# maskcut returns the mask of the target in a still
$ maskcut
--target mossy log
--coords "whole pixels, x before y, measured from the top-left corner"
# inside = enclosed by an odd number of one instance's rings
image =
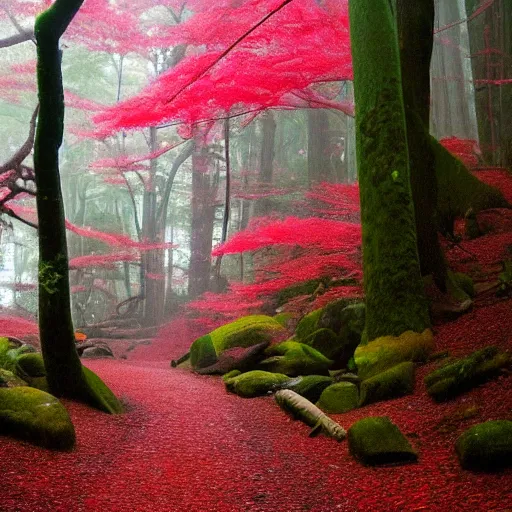
[[[454,397],[486,381],[499,373],[502,368],[510,365],[511,360],[509,355],[503,352],[499,352],[495,346],[490,346],[473,353],[467,357],[456,361],[432,372],[425,377],[425,382],[428,394],[436,401],[444,401]]]
[[[276,392],[275,397],[276,401],[281,408],[292,415],[295,419],[299,419],[313,428],[309,435],[313,437],[321,433],[328,435],[338,441],[342,441],[346,436],[346,431],[340,425],[330,418],[310,401],[291,390],[286,389]]]

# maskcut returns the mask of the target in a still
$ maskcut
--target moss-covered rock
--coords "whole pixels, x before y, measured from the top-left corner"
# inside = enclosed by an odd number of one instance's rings
[[[336,414],[343,413],[354,409],[358,407],[359,399],[359,392],[358,388],[355,384],[348,382],[340,382],[331,385],[324,390],[319,399],[316,405],[325,412]]]
[[[428,394],[437,401],[444,401],[454,397],[474,387],[499,374],[501,369],[510,365],[510,356],[506,353],[500,353],[497,348],[493,346],[489,346],[474,352],[469,356],[465,358],[457,360],[438,369],[433,371],[425,377],[425,382]]]
[[[239,319],[216,329],[208,334],[197,339],[193,343],[190,350],[190,361],[193,368],[202,368],[213,365],[216,362],[219,355],[226,350],[235,347],[241,347],[245,348],[265,342],[271,341],[275,335],[284,331],[283,326],[271,317],[263,315],[250,315]]]
[[[407,331],[398,336],[384,336],[376,339],[365,345],[360,345],[356,350],[354,355],[355,363],[358,369],[358,373],[362,380],[366,379],[398,364],[405,361],[422,362],[427,360],[434,348],[434,339],[430,329],[426,329],[421,334],[413,331]]]
[[[324,389],[333,383],[333,378],[331,377],[316,375],[310,375],[306,376],[300,376],[290,380],[281,387],[284,389],[289,389],[309,400],[314,403],[319,399]]]
[[[222,378],[224,382],[235,377],[236,377],[242,373],[240,370],[233,370],[223,375]]]
[[[340,352],[342,348],[338,337],[336,333],[330,329],[326,328],[322,328],[316,330],[304,339],[303,343],[317,350],[329,359],[334,359]]]
[[[12,387],[27,386],[27,382],[26,382],[15,374],[7,370],[0,368],[0,387],[6,387],[10,388]]]
[[[498,420],[494,421],[488,421],[474,426],[465,431],[457,440],[455,447],[461,465],[464,469],[486,471],[495,471],[504,467],[512,466],[512,421],[506,420]]]
[[[212,365],[217,362],[217,355],[211,336],[208,334],[196,339],[191,346],[190,351],[190,363],[193,368],[204,368]]]
[[[410,362],[403,362],[362,382],[360,392],[360,404],[361,406],[380,401],[400,397],[414,392],[414,363]]]
[[[296,329],[294,338],[301,343],[304,340],[313,333],[319,328],[318,324],[323,312],[322,307],[309,313],[304,316],[299,322]]]
[[[0,389],[0,433],[27,440],[39,445],[49,448],[63,450],[72,449],[75,443],[75,432],[69,416],[63,405],[52,395],[30,387],[16,387],[11,389],[5,388]]]
[[[273,373],[257,370],[241,374],[233,378],[225,380],[226,389],[231,392],[235,393],[242,397],[249,398],[264,395],[275,390],[280,389],[281,385],[289,380],[289,377],[283,374]]]
[[[365,325],[366,311],[365,303],[359,302],[347,306],[340,312],[340,320],[339,341],[341,349],[335,358],[335,366],[341,368],[346,367],[349,361],[354,355],[356,349],[361,342],[362,337]]]
[[[269,350],[267,348],[267,355],[278,354],[261,361],[260,368],[266,371],[285,374],[290,376],[307,375],[327,375],[329,369],[333,362],[318,351],[307,345],[300,343],[291,341],[287,341],[277,345]]]
[[[327,328],[333,330],[336,334],[340,333],[346,324],[346,314],[344,317],[343,312],[346,308],[354,303],[354,299],[341,298],[331,302],[324,306],[323,310],[318,322],[318,328]],[[364,310],[364,303],[363,308]]]
[[[286,328],[287,328],[291,320],[293,320],[294,316],[292,313],[287,312],[284,312],[274,315],[273,319],[279,323],[281,325]]]
[[[25,353],[16,358],[16,372],[21,378],[34,377],[44,377],[46,374],[46,372],[42,355],[38,353]]]
[[[351,426],[348,432],[348,441],[351,454],[366,465],[393,464],[415,462],[417,459],[417,454],[395,424],[387,417],[370,417],[360,420]]]
[[[461,290],[470,298],[475,298],[475,292],[474,283],[471,277],[466,274],[459,272],[453,273],[449,270],[449,275],[451,275],[452,279]]]

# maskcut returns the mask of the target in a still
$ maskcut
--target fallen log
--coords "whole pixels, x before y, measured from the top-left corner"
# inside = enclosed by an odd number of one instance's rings
[[[329,417],[311,402],[305,398],[291,390],[286,389],[275,392],[275,397],[276,401],[281,408],[292,415],[295,419],[299,419],[312,428],[309,436],[314,437],[323,433],[333,438],[339,442],[346,438],[346,431],[336,422]]]
[[[125,329],[114,327],[107,328],[89,327],[85,327],[79,330],[89,338],[127,339],[134,339],[151,338],[157,335],[159,327],[155,326],[153,327],[131,329]]]
[[[182,363],[186,361],[190,358],[190,352],[187,352],[187,353],[183,355],[179,358],[171,361],[171,367],[175,368]]]

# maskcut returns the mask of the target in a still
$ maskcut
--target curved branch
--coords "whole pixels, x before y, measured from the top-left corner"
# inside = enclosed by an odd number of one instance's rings
[[[33,113],[31,118],[28,138],[25,142],[11,158],[4,164],[0,166],[0,174],[11,170],[16,169],[21,165],[24,160],[30,153],[34,145],[36,126],[36,121],[39,110],[39,105],[37,105]]]

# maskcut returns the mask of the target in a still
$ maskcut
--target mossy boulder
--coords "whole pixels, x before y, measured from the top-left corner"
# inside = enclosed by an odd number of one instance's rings
[[[208,334],[196,339],[191,346],[190,351],[190,363],[192,367],[197,369],[209,367],[217,362],[217,355],[211,336]]]
[[[497,420],[493,421],[488,421],[474,426],[465,431],[456,441],[455,449],[462,467],[469,470],[484,471],[495,471],[503,468],[512,466],[512,421],[506,420]]]
[[[329,387],[333,382],[333,378],[331,377],[316,375],[308,375],[306,376],[300,376],[290,380],[283,385],[282,388],[291,390],[307,399],[313,403],[317,401],[325,388]]]
[[[265,341],[247,348],[239,347],[234,347],[226,350],[219,355],[217,361],[213,365],[195,370],[198,374],[206,375],[223,374],[236,370],[244,372],[254,369],[255,366],[263,357],[264,350],[268,347],[270,341]]]
[[[330,329],[324,328],[316,330],[304,339],[303,343],[317,350],[329,359],[333,359],[338,355],[341,350],[341,348],[337,334]]]
[[[47,448],[62,450],[71,450],[75,443],[75,431],[68,413],[62,404],[52,395],[30,387],[0,388],[0,433],[24,439]]]
[[[271,317],[263,315],[250,315],[239,319],[216,329],[208,334],[197,339],[193,343],[190,350],[190,361],[193,368],[202,368],[213,365],[217,360],[218,356],[226,350],[235,347],[241,347],[245,348],[265,342],[269,342],[278,334],[284,332],[284,328],[281,324]]]
[[[19,376],[23,378],[30,377],[32,378],[37,377],[44,377],[46,374],[46,372],[42,355],[39,353],[25,353],[16,358],[16,372]]]
[[[292,313],[287,312],[283,312],[278,314],[277,314],[273,317],[275,321],[276,321],[281,325],[286,328],[288,327],[289,323],[293,320],[294,316]]]
[[[236,377],[242,373],[240,370],[233,370],[227,373],[222,376],[223,381],[225,382],[230,379]]]
[[[3,387],[11,388],[12,387],[27,386],[27,382],[26,382],[15,374],[7,370],[0,368],[0,388]]]
[[[359,392],[358,388],[355,384],[348,382],[340,382],[331,385],[323,391],[316,405],[325,412],[336,414],[343,413],[354,409],[358,407],[359,399]]]
[[[303,375],[327,375],[329,369],[333,362],[318,351],[307,345],[297,342],[287,341],[272,347],[265,352],[272,357],[262,360],[259,366],[262,370],[294,376]]]
[[[363,463],[370,465],[393,464],[400,464],[413,462],[417,461],[417,454],[406,438],[400,431],[398,427],[387,417],[368,417],[358,421],[352,425],[348,432],[348,437],[349,449],[352,455]]]
[[[225,380],[226,389],[230,392],[235,393],[242,397],[249,398],[264,395],[275,390],[280,389],[281,385],[290,380],[287,375],[257,370],[253,371],[247,372],[230,379]]]
[[[363,329],[364,327],[364,319],[365,307],[364,303],[354,303],[354,299],[348,299],[342,298],[329,303],[323,308],[322,313],[317,324],[319,328],[328,328],[339,334],[345,329],[354,316],[354,312],[359,317],[362,311],[363,317]],[[356,308],[345,311],[350,306],[356,306]]]
[[[360,394],[360,406],[365,405],[379,401],[400,397],[414,392],[414,376],[415,374],[414,363],[410,362],[403,362],[387,370],[365,380],[361,383]]]
[[[307,337],[314,333],[319,328],[318,324],[323,312],[323,308],[320,308],[309,313],[304,316],[299,322],[295,331],[295,339],[300,342],[304,341]]]
[[[364,380],[398,364],[405,361],[422,362],[426,361],[434,349],[434,340],[433,335],[430,329],[426,329],[421,334],[413,331],[407,331],[398,336],[385,336],[377,338],[365,345],[360,344],[355,351],[354,358],[360,378]]]
[[[365,303],[359,302],[347,306],[340,312],[340,320],[341,326],[339,332],[339,341],[342,348],[340,352],[336,357],[336,365],[339,367],[345,367],[350,359],[354,356],[355,351],[361,341],[365,325],[366,311]]]
[[[502,369],[510,365],[511,361],[510,357],[507,353],[499,352],[497,348],[493,346],[488,346],[473,353],[465,358],[457,360],[432,372],[425,377],[425,382],[428,394],[435,400],[441,402],[454,397],[498,375]]]

